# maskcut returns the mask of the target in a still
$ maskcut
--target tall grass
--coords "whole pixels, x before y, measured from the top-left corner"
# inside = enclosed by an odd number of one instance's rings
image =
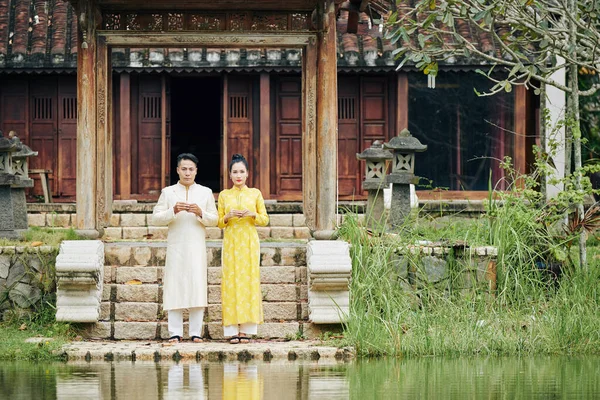
[[[543,246],[556,246],[555,240],[548,236],[540,238],[539,226],[524,209],[505,207],[496,212],[493,219],[478,219],[447,236],[444,241],[462,240],[478,242],[485,240],[499,246],[498,289],[496,296],[475,289],[456,295],[425,285],[411,289],[401,278],[392,256],[395,249],[418,240],[437,240],[440,226],[430,228],[432,221],[415,218],[400,229],[398,235],[369,235],[360,225],[357,218],[348,217],[340,229],[340,235],[351,243],[351,256],[353,264],[350,314],[345,329],[345,339],[362,356],[392,355],[397,356],[450,355],[507,355],[541,353],[600,353],[600,333],[599,296],[600,268],[593,264],[588,272],[577,269],[567,269],[559,283],[555,283],[535,265],[536,260],[547,260],[551,253]],[[450,219],[445,234],[453,229]]]

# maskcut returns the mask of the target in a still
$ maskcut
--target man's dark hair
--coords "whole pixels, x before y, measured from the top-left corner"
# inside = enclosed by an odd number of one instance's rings
[[[198,158],[192,154],[190,153],[183,153],[177,156],[177,166],[180,166],[181,161],[184,160],[188,160],[193,161],[197,168],[198,164]]]

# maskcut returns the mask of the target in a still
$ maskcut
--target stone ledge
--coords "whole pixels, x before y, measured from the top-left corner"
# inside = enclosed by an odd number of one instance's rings
[[[227,342],[218,342],[212,341],[201,343],[192,343],[188,341],[176,344],[161,342],[135,341],[92,341],[72,342],[62,347],[62,351],[66,356],[68,362],[120,360],[125,361],[175,361],[184,360],[197,361],[201,360],[214,361],[257,361],[284,362],[295,361],[342,362],[350,360],[355,357],[354,349],[326,346],[320,341],[273,341],[253,340],[252,343],[232,345]]]

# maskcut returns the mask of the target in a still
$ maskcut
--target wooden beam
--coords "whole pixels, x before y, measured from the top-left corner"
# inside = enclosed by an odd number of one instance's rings
[[[408,111],[409,97],[408,74],[405,72],[399,72],[397,75],[397,89],[396,112],[396,124],[395,129],[396,131],[394,137],[404,129],[408,129]]]
[[[329,231],[334,231],[336,224],[337,200],[337,169],[338,165],[337,132],[337,69],[336,28],[335,5],[333,0],[326,0],[324,10],[321,4],[318,8],[318,16],[322,28],[318,34],[317,83],[317,145],[316,149],[317,161],[316,169],[317,173],[316,222],[315,231],[324,231],[320,238],[325,238]]]
[[[303,133],[302,144],[302,157],[303,161],[302,166],[302,179],[303,211],[307,227],[314,231],[316,226],[317,170],[316,158],[317,116],[317,109],[316,105],[317,93],[317,47],[316,38],[313,38],[309,43],[306,48],[305,54],[302,58],[303,65],[302,72],[302,96],[303,108],[302,129]]]
[[[96,175],[97,189],[96,228],[103,228],[108,226],[112,211],[113,189],[112,183],[113,167],[112,115],[112,111],[111,107],[112,101],[112,69],[110,57],[110,53],[103,38],[98,38],[96,46],[97,59],[96,72],[97,73],[96,80],[96,155]]]
[[[119,179],[121,199],[129,199],[131,195],[131,161],[132,163],[131,151],[131,81],[129,73],[121,73],[120,78],[120,102],[119,115],[120,131],[119,163]]]
[[[286,32],[269,33],[243,32],[216,32],[212,33],[194,32],[163,33],[131,31],[98,31],[99,35],[105,37],[108,45],[119,47],[129,47],[143,45],[149,47],[188,47],[211,46],[215,47],[250,48],[273,47],[284,46],[290,48],[306,46],[314,34],[310,33]]]
[[[89,0],[83,0],[79,2],[78,14],[83,13],[88,16],[84,24],[79,24],[77,67],[77,102],[78,106],[77,133],[77,169],[76,192],[76,227],[80,230],[96,230],[96,210],[97,190],[96,181],[97,163],[96,152],[97,148],[96,137],[96,48],[95,13],[91,12],[94,4]],[[81,33],[85,31],[85,43]]]
[[[260,127],[259,131],[260,149],[260,170],[259,179],[260,187],[264,197],[269,198],[271,193],[270,184],[271,171],[270,164],[270,141],[271,137],[270,126],[270,111],[271,107],[270,96],[270,77],[269,73],[264,72],[260,74]]]

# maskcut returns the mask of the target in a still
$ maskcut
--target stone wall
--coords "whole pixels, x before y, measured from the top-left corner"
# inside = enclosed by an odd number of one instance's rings
[[[43,294],[53,292],[55,287],[55,262],[58,251],[58,247],[46,246],[33,247],[19,246],[5,246],[0,248],[0,315],[4,316],[6,310],[24,310],[36,305],[42,298]]]

